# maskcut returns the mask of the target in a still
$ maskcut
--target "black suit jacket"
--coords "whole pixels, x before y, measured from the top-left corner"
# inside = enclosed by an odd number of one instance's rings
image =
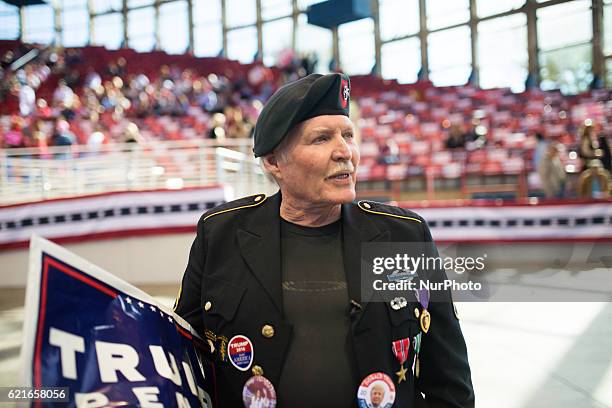
[[[237,370],[227,360],[227,340],[237,334],[246,335],[254,344],[254,364],[262,368],[264,374],[276,387],[282,374],[284,359],[292,338],[292,325],[283,318],[280,241],[280,192],[273,196],[258,195],[229,202],[204,214],[199,221],[175,310],[215,346],[216,390],[218,407],[242,407],[242,386],[254,374]],[[431,242],[431,236],[424,220],[415,213],[395,207],[369,201],[342,205],[343,254],[349,296],[357,302],[350,315],[351,321],[347,344],[353,356],[355,395],[362,379],[374,372],[385,372],[396,384],[396,397],[394,407],[474,407],[474,396],[465,342],[449,294],[446,302],[431,302],[428,309],[431,315],[431,327],[428,333],[423,333],[420,355],[420,376],[415,379],[407,362],[407,381],[397,384],[399,364],[393,355],[391,345],[394,340],[415,336],[422,330],[413,310],[420,306],[416,301],[396,311],[385,302],[366,302],[360,299],[360,249],[363,242]],[[274,328],[273,337],[265,337],[261,331],[265,324]],[[445,272],[441,269],[428,278],[438,280],[445,280]]]

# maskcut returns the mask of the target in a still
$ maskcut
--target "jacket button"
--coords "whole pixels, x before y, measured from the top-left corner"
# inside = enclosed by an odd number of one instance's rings
[[[418,319],[420,315],[420,312],[418,308],[415,308],[414,311],[415,317]]]
[[[204,306],[204,310],[208,312],[211,308],[212,307],[212,303],[209,301],[207,301]]]
[[[275,333],[273,326],[267,324],[263,326],[261,332],[264,337],[269,338],[273,337]]]
[[[255,376],[261,376],[265,373],[264,372],[262,367],[258,365],[254,365],[252,368],[252,374]]]

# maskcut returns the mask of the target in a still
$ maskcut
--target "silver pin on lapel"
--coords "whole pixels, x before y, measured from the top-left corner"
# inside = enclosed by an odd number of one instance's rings
[[[390,301],[390,304],[393,310],[399,310],[407,306],[407,300],[403,297],[397,297]]]

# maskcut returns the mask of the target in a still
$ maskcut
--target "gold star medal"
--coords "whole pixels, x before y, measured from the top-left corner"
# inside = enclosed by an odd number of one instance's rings
[[[402,381],[406,381],[406,373],[409,371],[405,369],[403,363],[400,367],[400,370],[396,372],[396,374],[398,377],[398,384],[402,382]]]
[[[408,358],[410,346],[410,338],[406,338],[392,342],[392,350],[394,355],[400,364],[400,370],[396,374],[398,377],[398,384],[406,380],[406,373],[409,371],[405,369],[404,364]]]

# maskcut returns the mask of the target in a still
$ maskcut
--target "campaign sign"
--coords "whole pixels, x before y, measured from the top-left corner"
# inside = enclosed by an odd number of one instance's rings
[[[33,236],[30,247],[30,265],[26,295],[26,307],[22,356],[24,371],[24,385],[36,387],[68,387],[70,407],[132,406],[167,407],[214,407],[214,373],[208,347],[195,333],[187,322],[150,296],[113,275],[42,238]],[[34,401],[33,406],[43,406]],[[44,406],[54,406],[45,401]]]

